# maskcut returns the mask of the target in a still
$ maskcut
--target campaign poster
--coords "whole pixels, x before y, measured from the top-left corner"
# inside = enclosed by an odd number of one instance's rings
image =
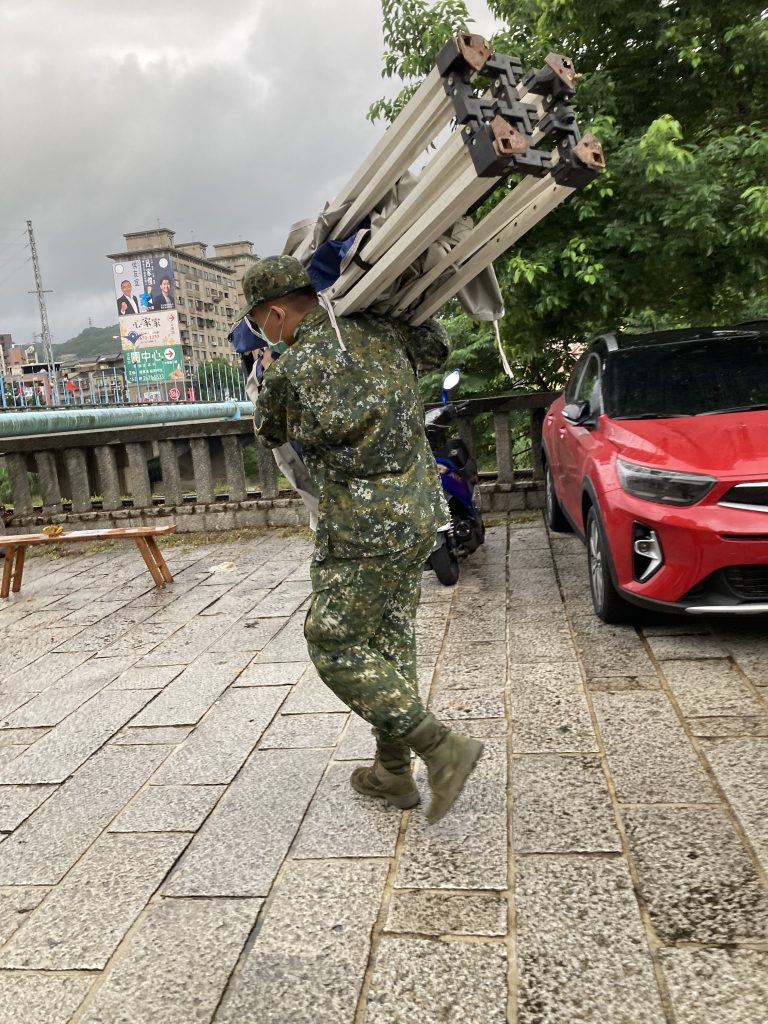
[[[161,311],[122,316],[119,321],[120,334],[127,382],[141,385],[184,380],[184,372],[182,347],[176,310],[159,310]]]
[[[115,293],[119,318],[143,313],[165,311],[175,309],[175,292],[171,254],[161,254],[129,260],[118,261],[113,264]]]

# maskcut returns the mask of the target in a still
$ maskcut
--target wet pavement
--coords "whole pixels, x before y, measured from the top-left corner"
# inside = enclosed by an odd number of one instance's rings
[[[486,753],[452,814],[430,829],[420,807],[404,814],[351,792],[348,774],[372,757],[372,738],[316,677],[301,633],[308,599],[310,540],[270,532],[253,539],[165,549],[175,584],[157,592],[132,546],[28,563],[23,592],[0,606],[0,1024],[315,1024],[764,1024],[768,1019],[768,622],[646,620],[640,628],[602,626],[590,611],[583,546],[571,536],[548,536],[540,517],[493,526],[485,547],[464,564],[458,587],[447,590],[426,574],[418,624],[420,685],[434,712],[486,741]]]

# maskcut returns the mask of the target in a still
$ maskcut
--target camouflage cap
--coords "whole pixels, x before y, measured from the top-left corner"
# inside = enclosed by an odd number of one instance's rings
[[[239,317],[243,317],[255,306],[311,285],[311,281],[304,267],[295,257],[282,255],[264,258],[249,267],[242,280],[242,286],[245,298],[245,306],[240,310]]]

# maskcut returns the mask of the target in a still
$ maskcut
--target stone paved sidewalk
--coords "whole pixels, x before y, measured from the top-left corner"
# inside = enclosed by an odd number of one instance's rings
[[[650,622],[641,629],[601,626],[589,608],[583,547],[573,537],[552,537],[538,519],[494,527],[452,591],[427,576],[418,621],[420,682],[435,711],[486,741],[486,754],[452,815],[428,829],[421,809],[404,814],[357,796],[347,787],[350,770],[373,754],[370,735],[321,684],[308,660],[301,630],[309,591],[307,540],[274,534],[242,543],[169,550],[175,585],[157,593],[133,549],[30,562],[23,593],[0,607],[0,1024],[454,1024],[765,1024],[768,1017],[768,628],[765,623]],[[233,571],[209,571],[229,559]]]

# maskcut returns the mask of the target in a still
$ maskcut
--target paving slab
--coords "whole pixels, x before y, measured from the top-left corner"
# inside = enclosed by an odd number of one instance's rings
[[[363,796],[353,791],[349,781],[350,775],[359,762],[331,763],[314,797],[299,832],[291,855],[297,858],[329,859],[339,857],[369,858],[374,857],[391,857],[394,853],[400,825],[401,813],[384,801]]]
[[[341,713],[328,713],[311,715],[277,715],[259,742],[260,749],[279,748],[313,748],[334,747],[350,715]],[[370,728],[366,722],[368,738],[370,738]],[[361,759],[366,759],[368,755],[364,754]]]
[[[759,1024],[768,1018],[768,952],[730,949],[710,949],[706,950],[661,950],[660,959],[669,990],[676,1024]]]
[[[751,736],[768,737],[768,715],[764,716],[717,716],[688,719],[689,728],[694,736],[702,738],[734,738]]]
[[[83,1000],[93,982],[93,978],[89,976],[78,977],[73,975],[58,977],[54,976],[0,975],[0,1024],[69,1024],[72,1015]]]
[[[110,742],[115,744],[130,745],[161,744],[171,747],[176,746],[187,738],[193,728],[189,726],[174,726],[140,727],[126,726]]]
[[[543,853],[621,853],[621,844],[604,775],[597,755],[528,755],[514,757],[512,763],[512,844],[518,854]]]
[[[92,843],[134,793],[142,786],[168,753],[168,749],[158,745],[149,747],[108,746],[95,755],[8,838],[0,846],[0,878],[4,885],[55,885]]]
[[[516,904],[518,927],[518,974],[517,1019],[520,1024],[575,1022],[582,1024],[604,1024],[608,1021],[636,1024],[666,1024],[646,940],[627,865],[623,861],[574,857],[531,856],[519,859],[517,866]]]
[[[296,714],[338,713],[349,712],[347,707],[322,681],[313,666],[309,666],[293,689],[282,708],[283,715]]]
[[[617,627],[605,625],[593,616],[589,619],[574,619],[574,628],[576,644],[587,678],[615,675],[648,675],[654,673],[654,667],[643,641],[632,627]]]
[[[162,900],[151,907],[127,945],[119,962],[99,987],[82,1020],[82,1024],[188,1024],[194,1021],[210,1021],[261,907],[262,900],[174,900]]]
[[[665,803],[670,802],[711,803],[718,799],[667,698],[662,693],[628,691],[619,693],[595,693],[593,699],[618,800],[629,803]]]
[[[406,933],[438,937],[445,935],[505,936],[507,932],[507,903],[505,897],[496,893],[457,893],[396,890],[392,896],[384,931],[395,933]]]
[[[0,946],[7,942],[28,916],[40,903],[50,890],[46,887],[26,887],[21,886],[0,888]]]
[[[273,637],[269,642],[260,652],[256,660],[259,663],[269,663],[310,661],[304,636],[304,616],[298,615],[291,620],[277,632],[273,633]],[[256,620],[260,622],[269,622],[276,623],[281,620]]]
[[[702,742],[702,746],[715,775],[760,861],[764,870],[768,875],[768,743],[762,738],[755,737]]]
[[[340,761],[371,761],[375,755],[376,746],[371,727],[366,721],[355,714],[349,714],[347,723],[340,741],[333,754],[334,759]]]
[[[53,682],[41,693],[9,717],[8,724],[11,728],[29,728],[55,726],[119,676],[131,663],[131,658],[92,658],[85,663],[73,669],[59,680]]]
[[[227,788],[221,785],[169,785],[157,786],[153,784],[142,790],[109,827],[109,832],[196,832]]]
[[[499,740],[487,740],[485,751],[450,814],[433,826],[427,824],[423,808],[411,812],[405,844],[396,877],[396,886],[400,888],[503,890],[507,889],[506,756],[506,742]],[[426,773],[420,764],[416,779],[428,807],[429,794]]]
[[[254,662],[248,665],[234,683],[235,687],[260,686],[292,686],[298,681],[307,669],[306,661],[292,663],[288,662],[263,664]]]
[[[58,788],[54,785],[0,786],[0,832],[6,831],[11,832],[22,822],[27,818]]]
[[[186,845],[188,837],[177,835],[117,835],[100,838],[83,858],[25,921],[0,953],[0,967],[48,970],[98,970],[104,968],[112,953]]]
[[[438,689],[429,703],[430,709],[440,719],[450,723],[452,727],[461,731],[463,723],[467,720],[498,718],[505,715],[504,689],[501,685],[494,688],[485,687],[462,688],[458,687],[442,690]]]
[[[111,690],[123,689],[127,690],[138,689],[146,689],[155,690],[162,689],[185,670],[185,665],[181,664],[152,667],[140,667],[134,664],[123,672],[120,676],[109,684],[107,688]]]
[[[261,737],[290,691],[288,687],[269,687],[265,688],[245,688],[226,692],[215,704],[187,741],[176,751],[155,775],[152,784],[171,785],[187,784],[206,785],[230,782]]]
[[[329,758],[329,751],[305,750],[266,750],[255,752],[196,836],[164,890],[164,895],[183,896],[266,896],[303,819]]]
[[[709,635],[687,635],[655,636],[648,636],[648,644],[655,657],[662,661],[667,660],[719,659],[727,656],[727,651],[718,641],[716,637]]]
[[[58,726],[26,750],[0,773],[0,783],[7,784],[51,783],[63,782],[141,709],[153,698],[154,691],[118,691],[98,693],[74,712]]]
[[[765,707],[754,696],[738,670],[731,662],[721,659],[708,659],[699,661],[681,660],[664,662],[663,671],[684,715],[689,717],[757,715],[765,711]]]
[[[457,647],[452,656],[441,661],[437,674],[437,685],[440,690],[456,688],[465,689],[482,688],[503,688],[506,682],[507,672],[507,648],[504,642],[490,641],[486,643],[461,644]]]
[[[688,942],[716,944],[744,942],[765,942],[768,938],[768,893],[762,885],[755,867],[720,808],[658,807],[624,808],[623,814],[632,855],[639,878],[640,891],[657,934],[665,944]]]
[[[195,725],[216,700],[241,672],[244,667],[245,657],[236,655],[227,656],[206,654],[197,658],[194,662],[165,687],[157,699],[132,721],[133,726]]]
[[[24,692],[41,692],[53,683],[65,676],[72,670],[88,660],[90,653],[82,651],[69,654],[49,653],[16,672],[10,656],[6,655],[0,668],[0,691],[5,693]]]
[[[180,626],[176,623],[165,625],[174,628],[171,636],[142,658],[142,665],[150,666],[175,665],[181,663],[190,665],[200,655],[208,649],[226,652],[242,650],[234,644],[235,632],[230,620],[217,616],[207,618],[199,617]],[[232,634],[226,644],[216,647],[216,643],[228,631]]]
[[[513,749],[516,753],[539,752],[597,751],[597,744],[578,667],[575,662],[540,663],[513,666],[510,676],[510,705]]]
[[[234,651],[250,653],[252,657],[261,652],[270,644],[272,640],[289,622],[289,618],[261,618],[245,615],[219,635],[209,648],[213,652],[227,652]],[[222,616],[199,620],[203,622],[219,622]],[[227,624],[232,620],[226,619]]]
[[[244,1024],[245,1020],[260,1024],[315,1024],[319,1021],[353,1022],[369,951],[370,939],[387,873],[385,862],[361,861],[290,862],[279,881],[263,925],[251,947],[247,950],[215,1016],[216,1024]]]
[[[26,703],[32,700],[37,696],[37,692],[28,692],[17,691],[8,693],[0,693],[0,727],[5,727],[9,716]]]
[[[407,1024],[416,1020],[421,1024],[442,1024],[449,1021],[460,1021],[464,1024],[507,1024],[507,957],[503,945],[454,942],[449,943],[384,936],[379,946],[366,1006],[365,1024]]]

